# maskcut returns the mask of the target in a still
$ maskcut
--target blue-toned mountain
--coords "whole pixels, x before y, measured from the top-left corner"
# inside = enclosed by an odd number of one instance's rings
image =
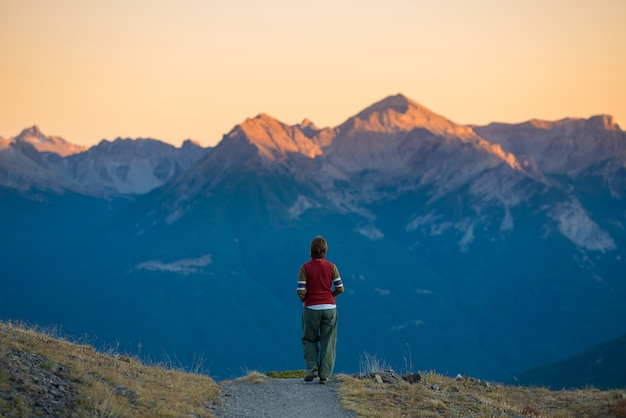
[[[21,134],[14,138],[0,142],[0,186],[18,190],[25,194],[32,193],[36,195],[39,191],[60,194],[67,192],[103,198],[114,198],[145,193],[165,183],[186,170],[211,149],[203,148],[191,140],[186,140],[180,148],[152,139],[126,139],[118,138],[114,141],[102,140],[99,144],[88,149],[72,144],[60,137],[44,135],[38,127],[34,126],[23,130]]]
[[[602,390],[626,388],[626,334],[615,339],[598,344],[565,360],[537,367],[527,371],[516,377],[515,382],[523,385],[547,387],[556,390],[570,390],[574,388],[586,388],[591,386]]]
[[[87,333],[132,349],[140,342],[142,356],[175,356],[186,366],[202,355],[216,376],[239,373],[240,368],[281,369],[301,368],[300,309],[294,286],[298,266],[308,258],[309,240],[320,233],[329,240],[329,259],[337,264],[348,290],[338,299],[341,319],[337,371],[358,371],[360,354],[366,352],[380,356],[399,369],[409,366],[508,381],[514,374],[540,364],[565,358],[587,347],[624,333],[624,260],[626,256],[623,133],[608,117],[540,124],[541,139],[534,128],[500,125],[474,128],[453,123],[401,94],[381,100],[334,128],[318,128],[309,120],[289,126],[263,113],[236,126],[209,152],[161,185],[127,203],[109,202],[104,210],[95,198],[73,196],[94,214],[94,220],[67,218],[59,208],[58,229],[79,222],[81,226],[63,240],[64,250],[49,250],[46,267],[8,263],[13,297],[0,299],[1,315],[60,324],[74,334]],[[51,206],[8,193],[4,200],[32,215],[17,217],[25,230],[33,213],[44,214]],[[544,153],[532,154],[538,141],[550,142]],[[68,198],[55,198],[53,207],[64,208]],[[581,155],[595,156],[584,164]],[[572,155],[570,167],[562,155]]]

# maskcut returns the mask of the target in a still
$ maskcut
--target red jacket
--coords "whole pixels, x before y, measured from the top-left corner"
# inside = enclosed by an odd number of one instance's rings
[[[302,265],[299,277],[299,282],[302,283],[303,278],[306,283],[306,287],[305,306],[328,304],[335,305],[335,300],[332,288],[334,283],[335,288],[343,285],[339,276],[338,270],[334,264],[324,259],[311,259],[310,261]]]

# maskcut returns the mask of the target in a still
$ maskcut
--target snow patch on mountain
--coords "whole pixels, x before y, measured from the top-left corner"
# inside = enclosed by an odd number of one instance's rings
[[[458,243],[459,247],[463,253],[469,250],[469,245],[475,240],[474,229],[476,223],[472,222],[466,225],[462,224],[457,227],[464,229],[464,235]]]
[[[151,260],[140,263],[136,266],[136,269],[141,270],[158,271],[169,272],[184,275],[188,275],[202,272],[202,268],[212,263],[212,258],[210,254],[206,254],[196,258],[191,258],[181,259],[173,262],[167,263],[160,260]]]
[[[604,252],[616,249],[615,243],[611,236],[600,228],[588,215],[586,211],[576,199],[571,201],[558,204],[550,214],[551,217],[558,222],[558,228],[560,232],[577,246],[590,250]]]
[[[622,199],[626,190],[626,176],[623,175],[626,173],[626,154],[621,161],[616,159],[607,161],[598,169],[594,170],[593,174],[602,178],[603,180],[603,186],[605,186],[609,192],[610,196],[614,199]]]
[[[412,320],[400,324],[394,325],[390,327],[390,331],[395,332],[401,331],[406,329],[410,327],[415,327],[420,326],[425,324],[425,321],[421,320]]]
[[[508,205],[505,205],[505,215],[500,226],[500,230],[504,232],[506,231],[510,231],[514,230],[514,221],[512,216]]]
[[[383,232],[379,230],[379,229],[372,225],[363,225],[365,226],[360,226],[356,228],[356,231],[360,234],[368,238],[373,241],[381,240],[384,236]]]
[[[291,219],[295,219],[299,217],[302,213],[311,208],[319,206],[303,195],[299,195],[296,201],[292,206],[287,209],[288,213]]]
[[[387,289],[379,288],[378,287],[373,289],[373,290],[381,296],[386,296],[390,295],[391,291]]]
[[[453,225],[450,221],[439,222],[440,218],[441,220],[443,216],[434,212],[430,212],[426,214],[417,216],[405,226],[405,231],[408,232],[417,230],[421,230],[425,234],[431,236],[438,236],[453,227]]]
[[[491,200],[500,200],[500,196],[506,196],[521,181],[528,176],[518,168],[517,162],[512,166],[499,155],[491,151],[489,147],[485,147],[473,144],[448,142],[439,146],[437,153],[432,156],[432,161],[426,161],[420,170],[424,170],[419,182],[419,187],[424,187],[436,184],[436,188],[428,203],[433,203],[452,192],[466,185],[470,185],[470,193],[486,201]]]
[[[442,215],[438,215],[432,212],[426,214],[417,216],[410,222],[405,226],[405,231],[410,232],[408,231],[413,231],[425,225],[431,225],[439,219]]]
[[[500,203],[506,206],[515,206],[527,197],[526,192],[517,190],[517,186],[526,178],[526,175],[520,171],[512,170],[507,169],[501,165],[501,166],[491,170],[486,170],[476,177],[469,185],[469,190],[471,194],[484,202],[495,202]]]
[[[166,217],[166,224],[168,224],[168,225],[173,223],[184,215],[186,211],[182,207],[178,207]]]

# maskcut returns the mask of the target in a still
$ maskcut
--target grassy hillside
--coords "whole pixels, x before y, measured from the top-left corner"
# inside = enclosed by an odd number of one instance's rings
[[[0,322],[0,416],[13,417],[39,416],[82,417],[132,417],[136,416],[165,417],[193,416],[198,417],[210,417],[207,406],[218,398],[219,386],[209,377],[166,368],[162,366],[148,367],[129,357],[96,352],[92,346],[74,344],[31,329]]]
[[[88,345],[74,344],[46,333],[0,321],[0,416],[119,417],[211,417],[212,405],[219,402],[220,386],[208,376],[171,369],[162,365],[146,366],[135,359],[113,353],[100,353]],[[569,391],[553,391],[548,389],[510,386],[487,382],[467,377],[454,379],[432,372],[421,373],[421,381],[411,384],[401,379],[395,383],[381,383],[375,377],[385,373],[375,369],[387,367],[376,360],[363,363],[362,373],[358,376],[337,375],[337,392],[343,407],[361,417],[523,417],[527,416],[556,417],[607,417],[626,418],[626,390],[601,391],[593,388]],[[305,371],[270,372],[265,375],[277,378],[301,378]],[[266,384],[267,380],[257,371],[241,379],[258,384]]]
[[[369,379],[362,379],[346,376],[340,376],[341,385],[338,390],[344,408],[353,411],[360,417],[390,418],[404,417],[543,417],[564,418],[605,417],[626,418],[626,391],[601,391],[597,389],[591,389],[567,391],[554,391],[538,387],[529,387],[509,386],[491,383],[471,378],[456,379],[440,375],[434,372],[426,372],[419,383],[412,384],[402,381],[398,384],[378,383]]]

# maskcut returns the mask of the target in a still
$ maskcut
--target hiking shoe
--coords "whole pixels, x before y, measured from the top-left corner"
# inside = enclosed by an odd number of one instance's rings
[[[318,370],[315,368],[311,369],[310,369],[307,374],[304,378],[304,381],[309,382],[313,380],[318,377]]]
[[[320,384],[324,384],[324,385],[328,383],[328,379],[322,378],[320,378],[319,382]]]

